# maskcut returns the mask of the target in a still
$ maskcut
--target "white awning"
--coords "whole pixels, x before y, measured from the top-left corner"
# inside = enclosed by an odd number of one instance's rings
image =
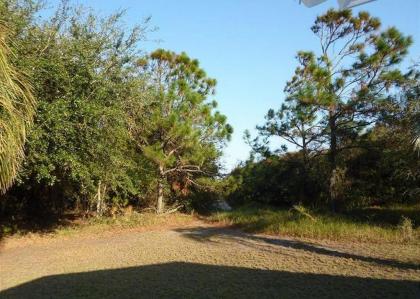
[[[374,0],[338,0],[339,5],[340,9],[350,8],[353,7],[364,4],[369,2],[376,1]]]
[[[308,7],[312,7],[317,5],[321,3],[327,1],[325,0],[304,0],[300,1],[306,6]]]
[[[375,1],[376,0],[337,0],[338,3],[341,10],[342,9],[350,8],[370,2]],[[327,0],[301,0],[300,2],[304,4],[304,5],[308,7],[312,7],[320,4],[326,1]]]

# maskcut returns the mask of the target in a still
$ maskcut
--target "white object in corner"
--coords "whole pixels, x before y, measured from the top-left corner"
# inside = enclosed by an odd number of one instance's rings
[[[369,2],[376,1],[374,0],[338,0],[339,5],[340,9],[352,8],[353,7],[360,5],[365,4]]]
[[[327,1],[325,0],[301,0],[301,1],[304,5],[308,7],[312,7],[322,3],[323,2]]]

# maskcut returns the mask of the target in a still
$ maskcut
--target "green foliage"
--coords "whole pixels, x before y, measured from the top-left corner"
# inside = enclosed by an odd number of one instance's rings
[[[231,187],[228,191],[228,198],[233,205],[238,205],[251,202],[258,202],[275,205],[285,205],[289,206],[300,203],[312,205],[316,204],[315,199],[321,196],[322,179],[326,177],[322,173],[322,160],[318,165],[320,169],[313,168],[309,169],[310,173],[303,174],[304,169],[300,155],[295,153],[288,153],[279,157],[273,156],[258,162],[248,161],[245,165],[235,168],[227,179],[230,180]],[[303,188],[307,194],[312,194],[313,198],[301,198]],[[305,186],[301,185],[303,184],[302,175],[306,176]]]
[[[130,78],[130,71],[138,55],[137,44],[142,39],[146,28],[146,24],[134,28],[130,33],[121,26],[122,13],[118,12],[106,18],[100,19],[90,12],[77,7],[71,7],[64,1],[50,19],[40,22],[35,16],[41,6],[31,1],[21,1],[2,6],[1,15],[10,18],[16,55],[16,61],[31,77],[35,96],[38,100],[38,107],[34,125],[25,148],[26,158],[19,177],[19,183],[9,195],[27,203],[33,210],[40,210],[44,212],[71,207],[77,202],[79,208],[88,209],[100,182],[109,195],[109,200],[125,202],[139,192],[139,175],[136,170],[141,159],[135,156],[134,146],[130,145],[130,138],[122,102],[134,92],[136,78]]]
[[[249,133],[245,136],[255,153],[261,154],[262,161],[249,163],[232,173],[233,177],[241,177],[242,184],[231,195],[232,200],[241,202],[244,198],[276,204],[287,203],[291,204],[302,203],[318,206],[330,201],[333,210],[353,208],[378,203],[419,201],[419,159],[410,147],[418,143],[417,127],[420,122],[418,118],[419,97],[418,88],[419,76],[415,66],[408,74],[403,74],[398,68],[412,42],[411,37],[406,37],[393,27],[381,31],[381,22],[364,11],[354,16],[350,10],[330,10],[317,18],[311,30],[320,40],[319,52],[301,51],[297,53],[298,66],[293,77],[285,86],[286,100],[279,110],[269,109],[265,124],[256,127],[260,136],[251,141]],[[280,137],[286,144],[270,153],[270,142],[273,137]],[[286,171],[271,165],[273,159],[279,165],[290,165],[290,156],[296,163]],[[296,153],[286,153],[287,145],[291,146]]]
[[[403,92],[402,103],[397,104],[397,111],[401,112],[399,116],[402,116],[402,118],[395,118],[394,121],[397,120],[401,121],[406,124],[410,133],[411,140],[416,150],[420,152],[420,76],[419,63],[416,63],[410,70],[406,75],[406,79],[403,86],[404,94]]]
[[[121,18],[123,14],[119,12],[104,19],[99,19],[92,13],[76,8],[70,7],[64,2],[51,19],[39,24],[27,34],[20,33],[16,37],[16,47],[26,47],[22,63],[31,73],[34,84],[34,93],[39,102],[35,123],[26,148],[27,157],[20,175],[20,185],[30,193],[26,196],[36,197],[46,196],[51,199],[50,192],[62,197],[62,205],[67,200],[71,202],[78,200],[87,208],[101,181],[107,192],[115,197],[126,198],[139,192],[135,182],[138,178],[135,173],[136,165],[134,148],[130,144],[130,138],[122,102],[133,94],[133,90],[136,86],[133,82],[137,78],[130,78],[130,71],[137,58],[137,45],[146,27],[137,27],[127,34],[121,26]]]
[[[10,187],[14,180],[24,155],[23,149],[28,129],[32,123],[35,106],[35,101],[32,92],[31,87],[27,81],[10,61],[10,57],[13,55],[8,45],[10,42],[8,24],[4,24],[0,18],[0,193],[4,192]]]
[[[329,187],[331,199],[336,202],[340,200],[340,199],[344,199],[345,194],[348,192],[348,187],[349,183],[346,177],[346,172],[347,170],[342,168],[336,167],[333,171],[330,180],[330,185]]]
[[[419,73],[417,64],[405,75],[398,68],[413,41],[394,28],[381,30],[380,21],[363,11],[354,16],[347,10],[338,11],[330,10],[316,19],[312,31],[320,40],[320,51],[301,51],[297,53],[298,67],[285,88],[286,99],[279,109],[269,109],[263,124],[257,127],[259,135],[253,140],[248,132],[244,136],[254,151],[252,158],[236,168],[227,178],[220,175],[219,158],[233,131],[225,116],[216,110],[218,104],[214,100],[216,80],[209,77],[197,61],[186,54],[160,49],[144,55],[140,46],[149,29],[148,20],[132,29],[124,27],[122,10],[107,17],[99,17],[92,11],[63,2],[51,17],[42,17],[42,2],[29,0],[0,1],[0,18],[10,31],[1,38],[0,59],[1,76],[0,145],[0,189],[9,186],[20,165],[16,183],[1,200],[1,214],[39,215],[62,214],[73,209],[89,214],[96,207],[99,216],[104,212],[113,215],[128,205],[147,206],[157,203],[157,212],[163,212],[164,203],[184,204],[187,210],[209,208],[212,201],[226,198],[234,205],[255,202],[280,206],[295,206],[288,217],[305,222],[320,217],[306,209],[320,207],[332,202],[334,207],[346,211],[373,205],[417,203],[420,195],[420,159],[417,151],[419,140]],[[37,100],[37,111],[24,148],[23,144],[34,109],[32,93]],[[270,143],[274,137],[284,141],[281,148],[273,149]],[[334,231],[341,231],[331,224],[321,216],[321,222]],[[31,89],[19,73],[24,73],[31,83]]]
[[[319,211],[304,209],[302,214],[302,209],[291,209],[277,208],[270,206],[247,205],[230,212],[220,212],[212,215],[211,219],[228,224],[238,226],[250,232],[259,233],[264,233],[304,238],[331,240],[373,242],[399,242],[404,241],[416,244],[420,241],[420,230],[414,228],[408,218],[404,218],[402,224],[393,226],[382,223],[369,223],[369,221],[359,221],[351,215],[347,215],[331,214]]]
[[[299,52],[297,56],[300,66],[296,69],[294,77],[288,83],[285,90],[291,95],[300,99],[300,101],[316,109],[317,116],[321,118],[320,126],[328,148],[331,177],[338,166],[339,154],[355,145],[354,141],[365,128],[375,123],[383,101],[390,89],[400,84],[405,78],[396,67],[405,56],[412,41],[410,37],[406,37],[393,27],[381,32],[379,20],[370,16],[367,12],[360,12],[358,16],[353,16],[350,10],[344,11],[329,10],[327,13],[317,18],[311,31],[320,39],[321,54],[317,56],[312,52]],[[330,198],[333,204],[338,199],[333,196],[333,190],[329,190]]]
[[[328,157],[324,154],[312,156],[306,166],[307,172],[303,172],[302,157],[300,152],[291,152],[265,158],[258,161],[250,161],[232,171],[228,178],[231,182],[231,188],[228,196],[232,204],[240,204],[250,202],[259,202],[277,205],[286,205],[290,206],[301,203],[310,206],[320,207],[327,204],[328,199],[327,192],[332,191],[338,209],[346,210],[375,205],[385,205],[395,203],[406,204],[418,202],[420,193],[420,160],[417,152],[413,150],[410,140],[411,133],[405,124],[407,119],[404,111],[408,111],[399,101],[397,113],[392,117],[390,122],[382,120],[374,127],[354,140],[354,149],[347,149],[346,154],[341,156],[337,161],[342,167],[335,169],[334,176],[330,177]]]
[[[37,113],[25,149],[26,158],[19,173],[17,184],[6,195],[2,205],[2,213],[11,214],[49,216],[51,212],[61,214],[70,209],[74,209],[88,213],[95,208],[99,215],[120,209],[129,204],[140,206],[150,205],[150,199],[156,195],[156,183],[160,182],[160,193],[165,192],[171,202],[182,197],[184,201],[194,191],[214,185],[212,180],[218,173],[218,161],[223,146],[230,136],[232,129],[226,122],[226,117],[216,110],[217,103],[209,98],[214,95],[216,80],[209,78],[199,65],[198,60],[189,58],[185,53],[178,54],[164,50],[157,50],[149,55],[143,54],[140,45],[149,30],[148,19],[138,26],[127,29],[123,22],[124,11],[118,11],[108,17],[98,17],[95,12],[63,1],[50,17],[41,17],[43,5],[37,1],[26,0],[1,2],[0,17],[10,23],[13,50],[16,54],[12,62],[31,77],[34,95],[38,101]]]
[[[198,61],[190,58],[184,53],[179,54],[169,51],[158,49],[150,54],[147,60],[142,60],[139,64],[143,70],[146,81],[146,91],[148,96],[146,100],[134,98],[134,102],[129,104],[127,111],[130,122],[130,127],[133,138],[144,156],[154,163],[158,180],[158,202],[163,200],[163,184],[172,185],[172,189],[177,188],[185,193],[193,186],[201,186],[197,180],[200,176],[217,176],[217,160],[221,154],[221,149],[225,142],[229,139],[232,129],[226,122],[226,117],[213,109],[217,106],[215,101],[209,101],[209,97],[214,94],[216,81],[208,77],[200,67]]]

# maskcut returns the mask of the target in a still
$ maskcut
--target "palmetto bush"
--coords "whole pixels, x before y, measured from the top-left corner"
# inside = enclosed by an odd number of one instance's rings
[[[24,155],[23,148],[28,127],[31,123],[33,118],[35,107],[34,97],[32,95],[30,86],[23,77],[10,63],[8,59],[12,54],[8,46],[8,30],[6,25],[0,23],[0,192],[4,192],[12,184]]]

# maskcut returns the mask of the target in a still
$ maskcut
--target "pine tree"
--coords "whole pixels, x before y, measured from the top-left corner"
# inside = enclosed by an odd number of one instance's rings
[[[200,67],[198,61],[190,58],[184,53],[179,54],[169,51],[158,49],[149,55],[148,59],[139,61],[147,80],[146,92],[149,96],[148,100],[142,99],[137,103],[133,103],[133,108],[128,111],[131,121],[131,131],[134,139],[144,155],[155,164],[157,176],[157,212],[161,214],[164,210],[164,198],[165,188],[171,179],[181,182],[186,186],[200,184],[194,179],[198,176],[211,176],[215,174],[214,163],[220,155],[221,147],[230,136],[232,129],[226,122],[226,117],[218,112],[214,112],[216,101],[209,102],[208,97],[214,94],[216,81],[208,77]]]
[[[299,65],[292,80],[287,83],[286,91],[291,95],[300,95],[304,90],[305,96],[300,100],[316,108],[317,113],[323,120],[325,137],[329,148],[328,154],[331,174],[338,166],[337,158],[340,152],[355,145],[350,142],[367,127],[375,123],[377,114],[388,90],[397,83],[403,81],[404,77],[396,67],[407,53],[408,48],[412,42],[411,38],[403,36],[394,26],[381,32],[379,19],[372,17],[366,12],[360,12],[357,16],[353,16],[350,10],[335,11],[331,9],[323,15],[318,17],[311,29],[320,41],[320,53],[317,57],[314,52],[299,52],[297,56],[299,61]]]
[[[270,108],[265,117],[266,121],[263,125],[257,127],[259,136],[251,142],[254,151],[264,155],[269,154],[268,146],[266,146],[273,137],[278,137],[287,143],[282,145],[280,149],[276,149],[274,153],[279,154],[283,151],[287,150],[287,144],[289,144],[297,149],[300,157],[299,170],[301,174],[298,180],[300,187],[299,201],[302,202],[307,198],[307,186],[310,167],[310,158],[321,149],[322,141],[322,132],[320,129],[319,118],[317,117],[316,110],[313,106],[306,104],[303,99],[306,94],[302,93],[293,97],[288,97],[277,112]]]

